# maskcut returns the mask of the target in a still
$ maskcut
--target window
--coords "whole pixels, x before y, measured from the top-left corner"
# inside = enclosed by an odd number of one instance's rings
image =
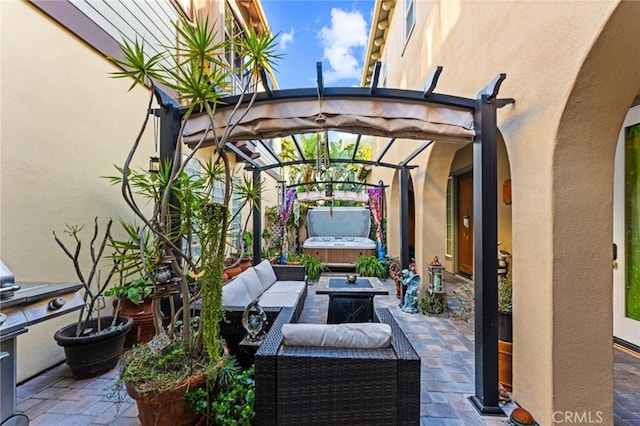
[[[240,197],[232,191],[230,213],[233,219],[229,224],[229,228],[227,234],[227,239],[232,245],[238,249],[240,249],[242,241],[242,237],[241,233],[242,227],[242,215],[240,212],[234,219],[233,217],[235,213],[239,211],[241,203]],[[212,202],[219,203],[223,203],[224,199],[224,183],[219,181],[214,181],[211,196]],[[237,178],[233,178],[233,187],[240,183],[240,179],[236,177]]]
[[[379,87],[387,87],[387,59],[386,50],[382,60],[380,69],[379,82]]]
[[[197,233],[199,229],[199,222],[194,220],[193,229],[190,242],[186,235],[183,238],[183,249],[186,255],[190,254],[194,262],[196,262],[200,259],[201,249],[200,241]],[[184,171],[190,178],[197,179],[201,179],[201,164],[197,159],[193,158],[186,163]],[[186,155],[182,157],[186,159]]]
[[[454,206],[453,199],[454,196],[453,191],[453,178],[451,175],[448,180],[446,192],[446,248],[445,253],[446,257],[453,257],[453,237],[454,239],[453,230],[454,215],[453,204]]]
[[[242,85],[244,77],[242,74],[242,68],[244,64],[244,59],[238,53],[233,45],[230,45],[225,47],[225,58],[227,62],[232,68],[233,72],[230,76],[229,89],[232,95],[240,94],[242,89]],[[242,33],[242,28],[232,11],[228,3],[225,3],[225,24],[224,28],[225,34],[225,41],[233,40]]]
[[[415,15],[414,7],[415,0],[405,0],[405,41],[408,39],[415,24]]]

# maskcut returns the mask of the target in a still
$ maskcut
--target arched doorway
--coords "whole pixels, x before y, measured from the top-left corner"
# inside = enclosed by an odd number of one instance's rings
[[[618,139],[616,153],[614,178],[613,231],[614,255],[613,282],[613,332],[615,341],[640,351],[640,255],[638,251],[640,240],[640,214],[638,207],[640,200],[640,182],[638,178],[640,174],[640,97],[638,97],[626,117]]]
[[[612,258],[614,157],[619,132],[630,105],[640,89],[640,53],[638,49],[640,30],[636,22],[638,3],[623,2],[618,4],[577,70],[555,131],[550,164],[545,165],[522,158],[514,165],[514,201],[524,201],[514,218],[514,246],[519,250],[514,275],[514,330],[514,342],[527,341],[527,348],[514,343],[514,395],[516,400],[527,400],[542,420],[558,422],[556,412],[589,413],[602,416],[604,423],[613,424],[613,353],[612,349],[613,287]],[[534,227],[528,223],[543,223],[537,217],[549,218],[548,226]],[[547,172],[549,181],[534,178]],[[539,255],[549,249],[551,256]],[[549,373],[532,375],[532,371]]]

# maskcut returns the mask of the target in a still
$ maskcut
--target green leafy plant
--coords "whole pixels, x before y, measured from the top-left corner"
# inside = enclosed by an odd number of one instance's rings
[[[305,267],[305,272],[308,277],[309,281],[317,281],[320,277],[322,272],[328,271],[328,268],[322,260],[318,258],[307,255],[304,255],[301,260],[301,264]]]
[[[499,281],[498,290],[498,311],[508,313],[512,313],[512,280],[510,275],[507,275]]]
[[[457,288],[453,290],[453,298],[456,303],[456,309],[453,311],[452,315],[455,319],[467,322],[471,317],[474,311],[474,290],[473,283],[465,282]]]
[[[303,256],[297,253],[293,252],[289,252],[287,255],[287,256],[286,260],[290,262],[301,262]]]
[[[424,314],[429,315],[438,315],[443,314],[446,310],[442,299],[432,294],[427,293],[419,302],[418,305]]]
[[[355,260],[355,264],[356,272],[361,276],[369,277],[386,278],[387,273],[384,265],[382,261],[375,256],[362,256]]]
[[[199,389],[187,392],[185,398],[196,412],[205,416],[208,420],[207,424],[238,426],[251,425],[255,416],[254,406],[255,402],[255,367],[242,371],[241,372],[235,363],[227,365],[220,370],[222,374],[217,377],[218,387],[217,393],[213,395],[205,389]]]
[[[153,289],[153,283],[148,279],[140,278],[118,286],[112,286],[105,291],[105,296],[110,296],[127,299],[134,304],[138,304],[152,293]]]

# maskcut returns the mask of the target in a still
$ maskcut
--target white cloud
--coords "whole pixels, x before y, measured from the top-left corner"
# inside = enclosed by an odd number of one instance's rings
[[[354,55],[354,49],[360,47],[365,47],[367,43],[368,39],[367,25],[362,15],[359,11],[348,12],[338,8],[331,9],[331,26],[322,28],[318,35],[322,43],[324,51],[324,59],[328,60],[331,69],[324,73],[325,83],[329,83],[344,79],[360,79],[362,70],[361,66]]]
[[[280,38],[279,49],[282,51],[286,51],[287,45],[292,42],[293,42],[294,38],[295,30],[292,26],[290,32],[281,34]]]

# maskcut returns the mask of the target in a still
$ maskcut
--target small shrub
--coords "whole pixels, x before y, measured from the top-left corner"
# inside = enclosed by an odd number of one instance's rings
[[[203,389],[186,392],[185,398],[196,412],[207,416],[207,424],[235,426],[252,425],[255,415],[255,378],[255,369],[254,365],[249,370],[240,371],[237,365],[230,365],[230,374],[225,377],[219,377],[213,391],[209,393]]]
[[[361,256],[355,261],[355,265],[356,271],[360,276],[369,277],[386,278],[386,272],[385,267],[381,260],[374,256]]]
[[[305,267],[305,272],[309,280],[313,281],[317,281],[319,279],[322,272],[328,271],[327,267],[321,259],[313,257],[308,255],[304,255],[301,260],[301,264]]]
[[[455,319],[467,322],[474,312],[474,290],[473,283],[463,283],[459,288],[453,291],[453,297],[456,302],[458,308],[454,311],[452,315]]]
[[[419,302],[419,307],[425,315],[438,315],[443,314],[446,310],[446,306],[444,306],[442,299],[431,294],[427,293]]]

